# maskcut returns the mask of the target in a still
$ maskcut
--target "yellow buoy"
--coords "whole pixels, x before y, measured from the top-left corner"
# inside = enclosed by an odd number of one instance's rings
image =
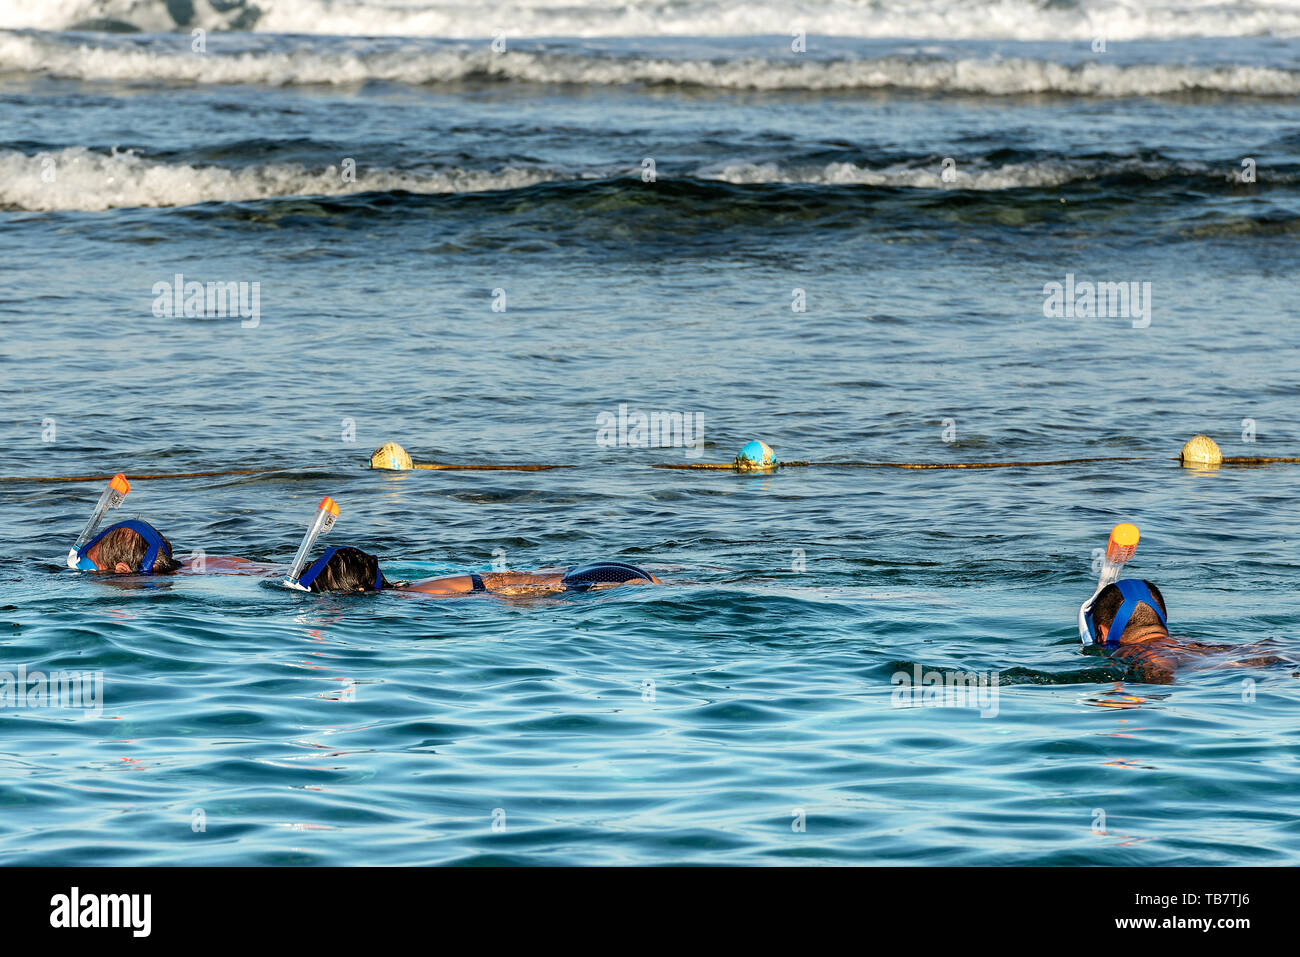
[[[396,443],[389,442],[372,452],[369,466],[373,469],[396,470],[409,470],[413,468],[413,463],[411,458],[404,448]]]
[[[1180,461],[1183,466],[1198,467],[1216,467],[1222,464],[1223,456],[1220,447],[1208,436],[1201,433],[1192,437],[1183,447],[1180,454]]]

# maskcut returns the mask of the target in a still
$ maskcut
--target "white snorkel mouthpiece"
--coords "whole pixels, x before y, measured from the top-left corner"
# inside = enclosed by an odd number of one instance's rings
[[[332,498],[327,496],[322,499],[313,522],[304,537],[295,556],[289,575],[282,583],[285,587],[307,592],[309,589],[298,583],[303,572],[308,554],[318,538],[332,528],[340,514],[340,510]]]
[[[1109,585],[1117,581],[1124,565],[1134,557],[1140,535],[1137,527],[1129,522],[1115,525],[1109,538],[1097,586],[1092,595],[1080,608],[1078,619],[1080,638],[1084,646],[1096,643],[1088,622],[1088,614],[1098,595]]]
[[[83,567],[79,552],[95,535],[107,511],[120,505],[130,490],[129,483],[123,474],[119,473],[112,477],[101,495],[91,516],[81,533],[68,553],[67,562],[69,567],[75,569]],[[94,568],[92,563],[89,568]]]

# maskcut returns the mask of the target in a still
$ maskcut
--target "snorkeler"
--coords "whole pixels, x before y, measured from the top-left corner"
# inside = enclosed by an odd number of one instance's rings
[[[108,510],[119,506],[130,490],[130,485],[120,472],[112,478],[101,496],[91,517],[67,555],[67,565],[74,569],[122,574],[169,574],[181,569],[181,563],[173,559],[171,543],[148,522],[136,519],[116,523],[98,533],[98,528]]]
[[[1123,579],[1104,586],[1092,601],[1088,619],[1094,643],[1108,649],[1110,657],[1126,661],[1132,666],[1136,676],[1148,683],[1168,683],[1178,665],[1177,644],[1168,634],[1167,613],[1163,596],[1154,584],[1145,580]]]
[[[636,566],[619,562],[601,562],[582,565],[569,570],[545,570],[534,572],[504,572],[474,573],[430,578],[412,582],[390,580],[385,577],[375,556],[351,546],[330,546],[305,570],[307,555],[318,537],[331,529],[341,512],[332,499],[326,496],[318,508],[317,515],[299,547],[289,574],[282,584],[294,589],[313,592],[338,591],[350,592],[392,590],[446,596],[485,592],[505,594],[540,594],[570,591],[585,591],[622,584],[643,583],[663,584],[653,574]]]
[[[1097,645],[1107,650],[1109,657],[1126,663],[1130,679],[1153,684],[1169,684],[1179,666],[1196,659],[1254,648],[1183,640],[1169,636],[1166,602],[1158,587],[1148,580],[1118,579],[1119,569],[1134,555],[1139,536],[1136,526],[1126,523],[1115,526],[1109,541],[1097,590],[1079,611],[1080,635],[1083,646]],[[1284,662],[1283,658],[1267,655],[1213,663],[1211,667],[1257,666]]]
[[[1170,684],[1180,666],[1196,662],[1199,667],[1217,668],[1267,665],[1285,663],[1287,659],[1269,654],[1240,658],[1228,658],[1228,653],[1260,650],[1261,642],[1246,646],[1189,641],[1170,636],[1167,625],[1167,613],[1162,593],[1154,584],[1146,580],[1122,579],[1105,587],[1094,600],[1090,615],[1099,645],[1109,649],[1109,658],[1126,663],[1130,680],[1153,684]],[[1222,660],[1211,661],[1209,656],[1216,656]]]
[[[273,567],[233,556],[207,556],[200,551],[183,563],[174,557],[171,543],[150,523],[138,518],[115,523],[102,531],[98,529],[108,511],[119,506],[130,491],[130,483],[119,473],[109,481],[84,529],[68,552],[67,565],[76,570],[123,575],[251,573],[268,570]]]

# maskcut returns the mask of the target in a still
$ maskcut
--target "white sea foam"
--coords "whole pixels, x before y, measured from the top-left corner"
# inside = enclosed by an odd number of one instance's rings
[[[742,90],[812,90],[895,89],[992,95],[1057,94],[1105,97],[1170,94],[1193,91],[1269,96],[1300,95],[1300,70],[1240,65],[1202,65],[1122,64],[1088,61],[1075,65],[1027,58],[957,58],[891,56],[855,59],[740,59],[719,61],[526,51],[493,52],[485,46],[452,46],[346,52],[305,41],[292,49],[196,54],[129,45],[72,44],[36,34],[0,33],[0,71],[39,73],[87,81],[273,85],[352,84],[374,81],[408,84],[450,83],[472,78],[493,78],[504,81],[593,85],[653,84],[686,85]]]
[[[425,172],[359,169],[355,182],[345,180],[339,167],[311,170],[297,164],[271,164],[234,168],[156,162],[131,152],[97,153],[77,146],[58,151],[31,155],[13,151],[0,151],[0,207],[39,211],[68,210],[100,211],[113,208],[179,206],[306,195],[334,196],[374,191],[406,190],[415,193],[460,193],[519,188],[561,177],[551,170],[508,167],[497,170],[438,169]]]
[[[511,0],[489,3],[466,0],[252,0],[212,4],[211,0],[0,0],[0,27],[60,30],[93,21],[114,21],[152,32],[201,27],[208,29],[250,29],[263,32],[373,36],[485,37],[500,29],[511,36],[559,36],[576,37],[789,35],[792,30],[842,37],[991,38],[1030,40],[1084,40],[1102,34],[1113,40],[1271,35],[1300,36],[1300,4],[1295,0],[1081,0],[1069,5],[1043,0],[721,0]]]
[[[736,184],[762,184],[857,185],[925,189],[956,189],[992,191],[1026,188],[1047,188],[1124,173],[1140,173],[1155,180],[1165,175],[1180,174],[1203,175],[1227,181],[1235,170],[1226,168],[1218,170],[1203,164],[1174,165],[1168,162],[1132,159],[1099,159],[1081,160],[1048,159],[1038,161],[993,165],[980,161],[973,164],[954,163],[948,182],[944,180],[943,163],[937,161],[923,165],[909,164],[873,168],[846,162],[819,164],[733,163],[716,165],[699,171],[700,177]]]
[[[445,194],[518,189],[545,182],[588,180],[624,175],[639,183],[638,169],[590,168],[564,171],[546,168],[511,167],[489,170],[442,168],[424,170],[360,169],[354,182],[345,181],[338,167],[309,169],[299,164],[265,164],[234,168],[156,161],[130,151],[96,152],[73,146],[60,151],[32,154],[0,150],[0,208],[40,211],[94,211],[130,207],[165,207],[298,196],[330,196],[399,190],[420,194]],[[954,180],[945,183],[940,162],[872,167],[845,162],[794,164],[736,162],[713,164],[690,171],[695,178],[737,184],[802,184],[840,186],[864,185],[924,189],[950,188],[988,191],[1057,186],[1125,172],[1139,172],[1154,179],[1173,174],[1203,175],[1213,179],[1227,179],[1234,171],[1201,165],[1176,167],[1165,161],[1126,159],[1070,160],[1051,158],[1038,161],[993,165],[981,161],[956,164]]]
[[[794,183],[820,185],[858,185],[934,189],[950,188],[984,190],[999,190],[1029,187],[1050,187],[1089,177],[1089,173],[1077,165],[1058,162],[1015,164],[969,170],[959,167],[954,168],[951,182],[944,182],[941,163],[928,168],[900,167],[873,169],[846,162],[835,162],[824,165],[785,167],[772,163],[757,164],[745,163],[728,164],[704,174],[709,178],[735,184]]]

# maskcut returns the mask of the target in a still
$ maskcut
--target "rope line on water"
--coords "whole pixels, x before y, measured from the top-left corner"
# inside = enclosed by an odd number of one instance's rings
[[[1196,468],[1216,468],[1220,466],[1245,466],[1300,463],[1300,457],[1260,456],[1223,456],[1217,445],[1206,436],[1198,435],[1187,443],[1178,457],[1160,458],[1125,456],[1091,457],[1033,461],[948,463],[864,461],[801,461],[777,462],[771,449],[762,442],[749,442],[732,463],[653,463],[648,467],[667,470],[714,471],[769,474],[780,469],[817,467],[828,468],[890,468],[906,470],[954,470],[1045,467],[1122,462],[1138,464],[1172,461]],[[389,442],[374,453],[369,462],[370,469],[393,471],[418,470],[454,471],[510,471],[531,472],[585,467],[571,464],[467,464],[414,462],[402,447]],[[301,470],[265,468],[131,475],[131,480],[160,480],[252,475]],[[110,475],[36,477],[0,477],[0,483],[66,483],[107,481]]]
[[[175,473],[131,475],[131,481],[179,479],[261,474],[283,471],[288,469],[249,469],[247,470],[230,470],[183,473]],[[108,481],[112,475],[92,475],[90,476],[14,477],[0,477],[0,482],[13,483],[63,483]]]
[[[527,472],[578,467],[570,465],[547,465],[521,464],[517,465],[419,463],[413,464],[412,469],[455,471],[523,471]],[[131,481],[183,479],[264,474],[293,471],[309,471],[304,469],[286,468],[271,469],[224,470],[181,473],[130,474]],[[22,476],[0,477],[0,483],[66,483],[107,481],[112,475],[89,475],[85,476]]]
[[[1130,461],[1143,461],[1128,457],[1095,457],[1070,459],[1035,461],[954,463],[913,463],[856,461],[852,462],[814,462],[806,464],[817,466],[838,466],[919,470],[954,469],[979,469],[1025,467],[1040,467],[1105,462]]]
[[[1300,463],[1300,457],[1224,457],[1221,464],[1234,465],[1245,465],[1291,463]]]
[[[411,468],[418,470],[475,471],[540,471],[558,469],[575,468],[580,466],[570,465],[532,464],[464,464],[460,465],[440,463],[412,463]]]

